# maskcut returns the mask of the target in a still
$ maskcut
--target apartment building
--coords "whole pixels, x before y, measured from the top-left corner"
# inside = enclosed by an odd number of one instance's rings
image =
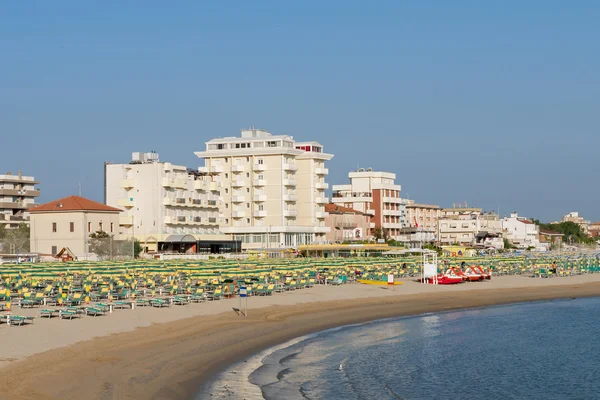
[[[447,208],[440,209],[440,217],[438,221],[438,232],[437,237],[439,242],[443,245],[457,243],[462,245],[503,248],[502,229],[502,224],[498,217],[494,212],[484,213],[481,208],[475,208],[466,206]]]
[[[386,230],[389,237],[396,240],[400,237],[400,229],[407,226],[405,205],[409,202],[400,198],[401,186],[395,184],[396,175],[394,173],[373,171],[369,168],[348,173],[350,184],[340,185],[333,185],[332,203],[357,210],[370,215],[371,219],[370,227],[372,231],[377,228],[382,228]]]
[[[329,189],[325,179],[328,174],[325,162],[331,160],[332,154],[325,153],[322,145],[317,142],[296,142],[291,135],[274,135],[263,129],[250,128],[242,131],[240,137],[217,138],[206,142],[206,149],[195,153],[206,164],[198,169],[208,175],[220,189],[221,230],[241,241],[244,248],[296,247],[306,244],[325,242],[329,229],[324,222],[327,215],[324,206],[329,202],[324,190]]]
[[[437,230],[438,219],[440,214],[440,206],[427,204],[415,203],[414,200],[408,200],[408,204],[406,204],[406,218],[408,223],[408,227],[419,227],[428,230]]]
[[[589,225],[589,233],[590,237],[600,237],[600,222],[594,222]]]
[[[589,235],[589,227],[592,221],[586,220],[581,216],[580,216],[578,212],[570,212],[566,215],[562,217],[562,222],[572,222],[580,226],[582,232],[586,234],[587,235]]]
[[[35,198],[40,196],[40,192],[36,187],[39,183],[31,176],[23,176],[20,170],[16,175],[9,172],[0,176],[0,223],[7,228],[15,228],[21,223],[29,224],[29,215],[28,210],[36,206],[35,202]]]
[[[157,153],[132,153],[132,162],[125,164],[105,164],[105,203],[110,206],[119,207],[124,210],[119,219],[119,233],[121,237],[135,237],[140,241],[145,251],[152,252],[180,251],[202,253],[218,253],[235,251],[236,245],[219,230],[219,212],[218,205],[220,188],[209,174],[193,171],[185,167],[166,162],[161,162]]]
[[[518,213],[512,213],[509,217],[502,218],[502,224],[503,236],[512,244],[518,248],[525,249],[532,247],[539,248],[539,227],[533,223],[530,219],[518,216]]]

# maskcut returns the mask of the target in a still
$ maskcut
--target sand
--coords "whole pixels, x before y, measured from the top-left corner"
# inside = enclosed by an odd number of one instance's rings
[[[0,399],[191,399],[199,391],[203,382],[217,371],[256,352],[299,336],[337,326],[389,317],[462,308],[529,301],[576,297],[600,296],[600,275],[545,279],[518,276],[496,277],[489,282],[469,283],[453,286],[424,285],[409,281],[393,288],[352,284],[335,287],[322,286],[263,297],[249,298],[249,314],[247,318],[237,316],[231,309],[238,306],[239,299],[226,300],[161,309],[139,308],[132,310],[119,310],[101,317],[85,317],[79,320],[37,319],[33,326],[19,327],[0,326]],[[39,310],[16,310],[15,315],[38,315]]]

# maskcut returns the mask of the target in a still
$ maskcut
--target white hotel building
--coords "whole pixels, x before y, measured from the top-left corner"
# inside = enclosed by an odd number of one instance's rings
[[[324,164],[334,156],[323,152],[323,145],[316,142],[296,142],[291,135],[273,135],[265,130],[251,128],[242,131],[240,137],[217,138],[206,142],[206,150],[194,154],[206,161],[199,171],[209,174],[220,188],[221,231],[233,235],[234,239],[242,241],[243,248],[297,247],[306,244],[324,242],[329,229],[325,223],[326,213],[324,207],[328,202],[325,192],[329,185],[324,181],[328,171]]]
[[[148,251],[167,251],[168,247],[180,251],[181,245],[189,252],[210,252],[214,253],[235,251],[226,242],[231,240],[219,231],[219,215],[218,204],[220,187],[208,175],[189,170],[185,167],[159,161],[157,153],[133,153],[132,160],[129,164],[105,164],[105,204],[125,210],[119,218],[119,232],[122,238],[135,236]]]

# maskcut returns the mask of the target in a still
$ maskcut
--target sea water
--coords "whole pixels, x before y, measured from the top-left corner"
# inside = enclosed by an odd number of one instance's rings
[[[591,298],[530,303],[389,319],[325,331],[272,348],[232,366],[223,372],[199,394],[198,399],[396,399],[600,399],[600,298]]]

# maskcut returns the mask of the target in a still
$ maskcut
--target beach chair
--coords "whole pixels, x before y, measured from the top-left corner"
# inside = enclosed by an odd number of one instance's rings
[[[267,288],[266,288],[264,293],[268,296],[272,295],[273,292],[275,288],[275,285],[273,284],[269,284]]]
[[[188,300],[187,299],[180,296],[175,296],[171,299],[172,303],[172,304],[179,305],[184,305],[188,304]]]
[[[53,309],[43,309],[41,310],[40,311],[40,318],[46,317],[49,319],[53,317],[58,314],[58,311]]]
[[[59,311],[59,319],[65,319],[72,320],[73,318],[77,318],[79,317],[79,313],[73,310],[65,309]]]
[[[206,298],[204,294],[204,289],[202,288],[198,288],[190,297],[190,301],[200,303],[198,302],[203,302],[207,299]]]
[[[69,306],[73,306],[80,305],[80,304],[82,300],[82,293],[75,293],[73,296],[69,297],[65,300],[65,304],[66,304]]]
[[[85,314],[88,315],[93,316],[93,317],[105,315],[105,310],[101,308],[97,307],[87,307],[85,310]]]
[[[7,315],[7,323],[12,326],[22,326],[26,324],[32,324],[34,319],[34,317],[30,317],[13,315]]]
[[[137,298],[136,301],[136,306],[139,307],[143,307],[150,306],[150,299]]]
[[[207,297],[209,301],[220,300],[222,296],[222,289],[218,288],[220,289],[215,289],[213,293],[208,295]]]
[[[164,307],[169,307],[171,303],[163,299],[153,299],[151,300],[150,301],[150,305],[153,307],[161,308]]]

